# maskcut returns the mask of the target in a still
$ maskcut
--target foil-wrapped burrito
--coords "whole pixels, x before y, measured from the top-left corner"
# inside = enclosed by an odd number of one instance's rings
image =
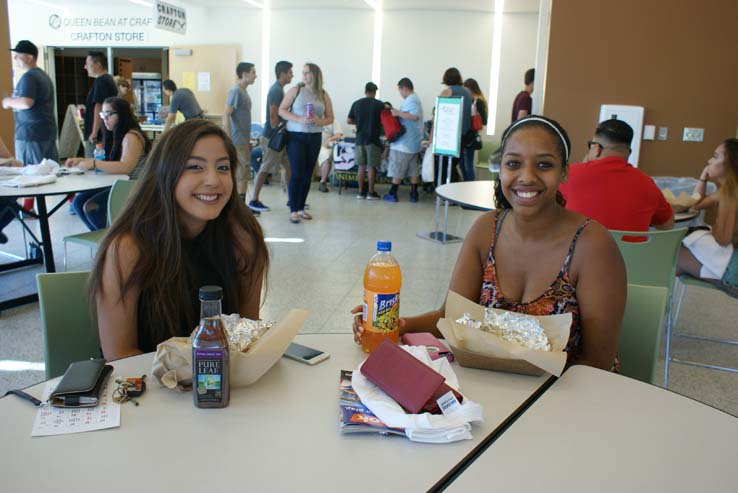
[[[503,339],[527,348],[536,350],[551,351],[551,345],[548,338],[539,321],[536,317],[525,314],[506,311],[502,313],[498,313],[486,307],[483,321],[473,319],[469,313],[465,314],[455,322],[483,331],[488,332]]]
[[[229,344],[229,350],[246,353],[250,350],[264,333],[275,325],[273,321],[242,319],[239,314],[235,313],[221,316],[226,332]],[[197,329],[190,335],[190,343],[194,334]]]

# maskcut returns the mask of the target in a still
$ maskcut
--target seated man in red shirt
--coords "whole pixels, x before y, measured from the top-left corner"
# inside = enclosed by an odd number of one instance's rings
[[[631,151],[630,146],[633,136],[633,129],[622,120],[610,119],[599,124],[592,140],[588,142],[588,152],[583,163],[570,166],[567,181],[559,185],[559,189],[566,200],[566,208],[580,213],[597,221],[608,229],[632,231],[648,231],[650,226],[660,229],[670,229],[675,225],[672,209],[651,177],[630,165],[627,159]]]

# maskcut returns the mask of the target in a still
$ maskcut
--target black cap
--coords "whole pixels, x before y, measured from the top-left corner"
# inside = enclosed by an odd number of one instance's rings
[[[12,48],[9,50],[15,52],[25,54],[29,54],[35,57],[39,56],[38,55],[38,49],[35,44],[27,40],[22,40],[17,43],[16,48]]]
[[[223,293],[222,288],[218,286],[209,285],[207,286],[202,286],[199,290],[199,296],[200,300],[207,301],[217,301],[223,299]]]

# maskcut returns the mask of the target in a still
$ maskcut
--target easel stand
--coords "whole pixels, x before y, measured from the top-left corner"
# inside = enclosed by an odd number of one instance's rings
[[[445,244],[455,243],[463,241],[463,237],[453,235],[447,233],[448,215],[449,201],[444,199],[444,210],[443,231],[439,230],[441,202],[441,197],[436,194],[435,219],[435,230],[427,233],[417,233],[418,237],[430,240],[438,243]],[[447,169],[446,184],[451,183],[452,165],[452,157],[447,155]],[[442,179],[441,166],[439,165],[439,171],[437,179],[437,188],[442,185]]]

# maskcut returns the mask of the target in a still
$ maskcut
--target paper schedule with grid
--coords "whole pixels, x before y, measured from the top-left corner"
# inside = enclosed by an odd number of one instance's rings
[[[32,437],[78,433],[116,427],[120,427],[120,404],[113,401],[112,396],[115,386],[109,378],[101,394],[101,399],[97,406],[82,408],[59,408],[44,404],[38,410],[31,433]],[[42,401],[46,401],[57,385],[58,381],[46,383]]]

